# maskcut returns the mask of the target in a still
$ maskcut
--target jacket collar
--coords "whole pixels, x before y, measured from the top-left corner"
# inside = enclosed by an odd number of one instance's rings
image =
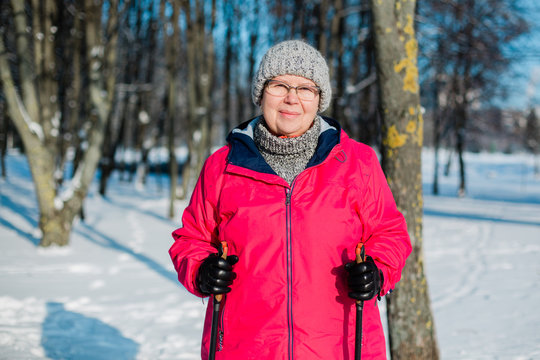
[[[261,116],[259,116],[243,123],[231,131],[227,138],[230,148],[228,156],[228,163],[262,173],[277,175],[266,162],[262,156],[253,140],[254,129]],[[308,163],[307,167],[315,166],[323,162],[331,151],[340,141],[341,128],[338,122],[330,118],[321,116],[321,132],[319,136],[318,143],[314,155]]]

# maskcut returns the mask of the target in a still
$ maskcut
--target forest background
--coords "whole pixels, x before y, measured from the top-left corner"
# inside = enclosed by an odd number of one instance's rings
[[[258,114],[258,109],[251,102],[251,79],[262,54],[272,44],[285,39],[302,38],[316,46],[328,59],[334,93],[332,104],[325,114],[338,119],[351,137],[379,148],[382,143],[371,2],[365,0],[275,1],[248,2],[240,1],[69,1],[50,1],[3,2],[1,14],[3,91],[0,97],[0,150],[3,159],[7,148],[22,148],[20,128],[40,134],[46,141],[50,154],[46,160],[56,183],[53,194],[43,201],[57,203],[63,182],[75,174],[66,173],[66,163],[75,161],[75,170],[81,160],[98,163],[101,195],[106,195],[108,178],[114,169],[121,171],[126,180],[144,184],[148,170],[167,172],[172,176],[169,216],[174,217],[174,198],[188,195],[203,161],[212,149],[223,144],[227,133],[232,127]],[[539,104],[540,52],[536,44],[538,5],[531,1],[457,1],[419,2],[415,10],[418,46],[418,73],[424,122],[424,145],[455,149],[461,162],[463,151],[538,151],[538,122],[534,109]],[[95,133],[102,133],[101,145],[90,158],[81,156],[95,143]],[[23,94],[10,113],[7,100],[14,89]],[[10,120],[21,116],[16,113],[26,114],[26,126],[17,128]],[[465,169],[463,165],[461,191],[465,192]],[[2,176],[8,172],[2,160]]]
[[[301,37],[318,48],[328,60],[334,93],[330,109],[324,114],[338,119],[349,136],[371,145],[380,151],[384,166],[390,144],[414,138],[417,146],[433,146],[435,166],[432,192],[438,193],[438,165],[448,167],[457,160],[460,171],[459,196],[467,196],[466,171],[464,151],[540,152],[540,127],[536,113],[540,55],[537,44],[538,5],[529,0],[514,1],[478,0],[413,1],[409,0],[218,1],[188,0],[179,1],[3,0],[0,10],[0,66],[2,85],[0,96],[0,145],[2,177],[9,176],[4,160],[8,149],[20,148],[26,154],[36,189],[42,246],[67,245],[74,217],[84,218],[84,199],[97,171],[100,195],[106,196],[110,175],[117,172],[122,180],[143,187],[150,172],[168,173],[170,179],[168,216],[175,217],[175,201],[189,196],[204,161],[212,150],[222,145],[229,129],[259,113],[251,101],[251,78],[262,55],[274,42]],[[399,101],[398,97],[384,96],[387,72],[380,69],[389,69],[401,74],[411,93],[420,96],[421,106],[402,106],[402,117],[415,116],[414,128],[393,133],[380,103]],[[400,50],[408,57],[404,60],[380,57],[380,38],[395,31]],[[389,16],[394,27],[380,28],[380,17]],[[439,148],[450,149],[444,159],[439,156]],[[413,177],[420,174],[418,163]],[[526,90],[516,84],[528,84]]]

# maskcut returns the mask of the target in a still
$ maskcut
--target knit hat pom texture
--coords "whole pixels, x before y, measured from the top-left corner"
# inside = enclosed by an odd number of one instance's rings
[[[254,77],[252,87],[252,100],[257,105],[261,105],[262,94],[266,81],[281,75],[295,75],[304,77],[313,81],[320,89],[319,113],[327,109],[330,103],[332,93],[329,76],[329,70],[326,61],[319,51],[305,42],[300,40],[289,40],[277,44],[269,49],[262,59],[257,73]]]

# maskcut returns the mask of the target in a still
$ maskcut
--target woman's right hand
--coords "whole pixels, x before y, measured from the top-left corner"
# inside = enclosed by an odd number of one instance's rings
[[[211,295],[222,294],[230,292],[231,290],[230,286],[236,277],[236,274],[233,270],[233,265],[238,262],[238,257],[234,255],[227,256],[226,260],[216,254],[212,254],[206,258],[201,265],[198,271],[196,281],[200,292],[206,295]]]
[[[359,263],[355,262],[350,262],[345,265],[345,268],[348,272],[349,297],[358,300],[364,301],[372,299],[376,296],[380,296],[380,293],[384,280],[382,273],[377,267],[373,259],[369,255],[365,261]]]

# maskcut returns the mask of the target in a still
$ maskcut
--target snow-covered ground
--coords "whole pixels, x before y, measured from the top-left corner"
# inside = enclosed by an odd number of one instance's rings
[[[206,304],[186,292],[178,283],[167,253],[172,241],[169,233],[179,225],[179,217],[185,202],[178,202],[176,221],[167,220],[167,178],[151,177],[145,189],[141,190],[114,177],[111,181],[107,198],[100,197],[93,188],[85,203],[86,221],[76,223],[69,247],[38,248],[37,224],[38,214],[30,175],[23,155],[11,154],[7,157],[8,179],[0,181],[0,359],[198,359],[203,315]],[[540,179],[533,176],[533,159],[531,155],[467,154],[468,193],[466,198],[457,198],[457,169],[454,160],[449,177],[440,176],[441,196],[430,196],[434,154],[424,151],[425,216],[424,221],[424,256],[442,359],[540,359]]]

